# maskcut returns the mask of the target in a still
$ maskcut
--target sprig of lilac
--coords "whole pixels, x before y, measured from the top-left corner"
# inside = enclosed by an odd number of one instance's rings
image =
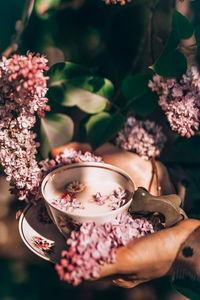
[[[66,148],[63,152],[63,153],[59,155],[54,159],[46,159],[42,161],[40,161],[38,165],[39,165],[40,170],[37,187],[35,187],[31,190],[24,190],[23,197],[25,197],[26,201],[29,202],[34,202],[41,198],[42,198],[40,188],[42,181],[46,175],[57,168],[65,165],[69,165],[74,163],[87,162],[103,162],[101,157],[95,155],[89,152],[82,153],[81,151],[77,151],[72,149],[68,149]]]
[[[149,87],[159,95],[159,104],[164,111],[170,124],[172,130],[178,132],[182,136],[189,138],[194,135],[199,128],[200,110],[200,77],[197,68],[193,65],[180,79],[172,78],[166,78],[158,75],[154,75],[152,81],[149,82]]]
[[[124,205],[126,201],[127,197],[127,191],[123,189],[120,187],[119,187],[113,191],[113,192],[108,195],[102,195],[100,194],[102,193],[98,192],[93,196],[96,203],[101,206],[105,204],[106,202],[110,201],[112,202],[108,205],[110,206],[112,210],[115,210]]]
[[[118,4],[118,3],[123,6],[124,5],[128,2],[131,2],[133,0],[103,0],[106,2],[104,3],[108,5],[111,4]]]
[[[39,182],[40,171],[36,159],[37,148],[40,144],[35,141],[36,135],[31,129],[34,125],[36,121],[35,112],[40,116],[44,116],[44,111],[49,109],[45,95],[47,91],[47,81],[48,77],[44,76],[44,73],[47,69],[47,59],[38,54],[34,55],[30,53],[25,56],[21,55],[14,55],[9,59],[3,58],[0,64],[0,162],[4,167],[7,178],[13,187],[13,192],[17,192],[19,199],[24,199],[25,192],[30,191],[37,187]]]
[[[81,152],[71,151],[56,158],[56,160],[47,160],[38,164],[36,160],[37,148],[39,147],[39,143],[35,141],[36,135],[32,130],[36,121],[35,113],[40,117],[44,117],[46,111],[50,109],[47,103],[48,99],[45,97],[47,90],[47,83],[48,77],[44,75],[44,71],[48,70],[46,58],[38,54],[34,55],[30,53],[26,55],[14,55],[9,59],[3,58],[0,62],[0,163],[4,168],[7,178],[11,185],[11,192],[15,194],[19,200],[34,201],[41,197],[40,190],[41,181],[46,174],[59,165],[68,164],[75,162],[90,161],[102,161],[89,153],[82,154]]]
[[[74,194],[66,193],[59,198],[55,199],[50,203],[52,204],[58,208],[62,210],[70,213],[74,212],[75,209],[85,209],[85,208],[81,202],[77,200]]]
[[[166,139],[165,135],[162,132],[162,127],[158,126],[155,122],[147,120],[145,121],[137,120],[133,117],[129,117],[125,123],[123,129],[119,131],[115,141],[117,145],[121,148],[125,150],[131,151],[136,153],[145,159],[149,159],[154,156],[159,156],[164,146]]]
[[[59,275],[60,279],[74,285],[80,284],[84,279],[87,280],[92,278],[96,278],[99,276],[100,266],[107,263],[110,264],[116,262],[116,250],[118,247],[127,245],[132,240],[154,232],[153,224],[145,218],[133,219],[129,213],[125,213],[118,215],[114,221],[103,224],[105,225],[97,226],[91,222],[83,223],[79,230],[80,231],[72,231],[70,236],[66,242],[69,248],[62,251],[60,263],[56,265],[56,269]]]

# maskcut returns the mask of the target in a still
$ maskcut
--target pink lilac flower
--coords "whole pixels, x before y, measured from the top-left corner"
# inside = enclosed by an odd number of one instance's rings
[[[4,168],[7,175],[7,179],[11,184],[13,193],[17,193],[20,200],[26,199],[26,193],[29,193],[37,187],[39,183],[40,171],[36,159],[37,148],[40,144],[35,141],[37,135],[31,130],[36,122],[35,113],[40,116],[44,116],[44,111],[49,109],[45,95],[47,91],[47,81],[48,77],[44,76],[44,73],[47,69],[47,59],[37,54],[33,55],[29,53],[27,56],[19,55],[14,55],[9,59],[3,58],[0,62],[0,162]]]
[[[64,211],[72,213],[76,209],[83,209],[85,208],[81,202],[77,200],[74,193],[71,193],[67,192],[60,195],[62,196],[52,200],[51,204],[52,204],[58,208]]]
[[[25,56],[23,55],[14,55],[9,59],[3,58],[0,64],[0,83],[1,95],[2,99],[6,102],[11,102],[15,103],[15,107],[19,112],[19,106],[24,108],[33,115],[36,111],[39,116],[44,116],[44,111],[50,108],[45,104],[49,101],[45,96],[47,89],[47,81],[48,77],[44,76],[44,71],[48,70],[47,63],[47,59],[39,54],[33,55],[30,53]]]
[[[112,4],[116,4],[120,3],[121,6],[122,4],[122,6],[126,4],[127,2],[131,2],[133,0],[104,0],[107,5]]]
[[[48,173],[61,166],[65,165],[69,165],[74,163],[87,162],[103,162],[102,158],[100,156],[96,156],[93,154],[89,152],[82,153],[81,151],[77,151],[73,149],[69,149],[65,148],[63,152],[54,159],[47,159],[40,162],[39,163],[41,170],[42,177],[47,175]]]
[[[111,209],[114,210],[115,210],[123,206],[126,202],[127,197],[128,195],[128,191],[125,190],[120,187],[118,188],[111,193],[110,197],[109,197],[112,202],[110,205]]]
[[[170,124],[172,130],[178,132],[182,136],[189,138],[195,134],[199,127],[200,109],[200,77],[197,68],[193,65],[180,79],[170,78],[166,78],[158,75],[154,75],[152,81],[149,82],[149,87],[159,95],[159,104],[164,111]]]
[[[121,148],[125,150],[131,151],[136,153],[145,159],[148,159],[154,156],[159,156],[162,149],[166,140],[165,136],[162,132],[162,127],[158,126],[155,122],[147,120],[145,121],[137,120],[133,117],[129,117],[125,123],[123,129],[119,131],[115,141],[117,145]]]
[[[82,191],[83,191],[82,186],[85,186],[84,185],[77,181],[75,181],[67,185],[65,193],[61,194],[61,196],[51,201],[51,204],[64,211],[72,213],[77,209],[85,209],[85,207],[76,197],[77,191],[73,189],[68,190],[68,186],[74,185],[82,188],[78,192],[78,193]],[[92,202],[94,201],[97,205],[101,206],[107,203],[111,210],[115,210],[122,206],[126,203],[128,192],[120,187],[119,187],[111,193],[107,195],[103,195],[102,196],[100,192],[98,192],[94,195],[93,196],[93,200],[89,200]]]
[[[75,163],[84,162],[103,162],[101,157],[95,155],[89,152],[82,153],[81,151],[77,151],[72,149],[65,149],[63,153],[59,155],[54,159],[46,159],[42,161],[39,162],[40,173],[39,174],[38,185],[30,191],[25,191],[23,195],[25,198],[27,202],[34,202],[41,198],[41,193],[40,188],[42,181],[46,175],[57,168],[61,166],[68,165]]]
[[[99,205],[101,206],[105,204],[105,203],[108,198],[108,196],[107,195],[103,195],[99,192],[97,192],[94,196],[93,194],[94,202],[95,202]]]
[[[80,182],[75,180],[76,181],[71,182],[67,184],[66,189],[68,193],[78,193],[82,192],[85,188],[85,185],[84,184]]]
[[[127,191],[123,189],[120,187],[118,187],[118,188],[111,193],[112,194],[107,195],[103,195],[99,192],[98,192],[93,196],[94,200],[97,204],[101,206],[105,204],[107,201],[107,203],[110,202],[109,207],[111,207],[112,210],[115,210],[124,205],[126,201],[127,197]]]
[[[84,280],[99,277],[100,265],[107,263],[114,263],[116,260],[116,249],[121,246],[127,245],[132,239],[138,238],[155,231],[151,222],[144,218],[133,219],[129,213],[125,213],[118,215],[114,221],[103,224],[105,225],[97,226],[91,222],[84,223],[79,229],[79,231],[72,231],[70,236],[67,240],[68,250],[62,250],[60,264],[56,264],[56,269],[59,275],[60,279],[77,286]]]

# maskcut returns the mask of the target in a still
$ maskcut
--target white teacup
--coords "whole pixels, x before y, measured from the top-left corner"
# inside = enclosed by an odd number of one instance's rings
[[[46,176],[43,181],[41,188],[43,197],[49,214],[52,220],[64,236],[67,237],[69,231],[76,228],[82,224],[82,223],[91,221],[99,225],[103,224],[112,220],[120,213],[128,211],[132,201],[133,195],[136,189],[134,182],[127,173],[120,169],[108,164],[88,162],[84,163],[78,163],[57,168]],[[76,211],[72,212],[65,211],[57,207],[52,203],[56,196],[63,191],[67,184],[74,181],[76,181],[94,184],[98,182],[102,190],[96,190],[96,192],[100,192],[104,191],[104,186],[118,185],[123,189],[128,191],[127,199],[124,205],[114,210],[98,213],[98,206],[94,212],[87,213],[87,207],[83,213],[79,214]]]

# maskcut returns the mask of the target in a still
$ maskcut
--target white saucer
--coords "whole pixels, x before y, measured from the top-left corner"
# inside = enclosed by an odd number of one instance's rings
[[[60,261],[61,253],[62,250],[66,249],[66,243],[64,238],[57,228],[50,220],[46,212],[44,205],[41,200],[36,206],[32,205],[28,205],[23,212],[20,217],[19,222],[19,232],[22,239],[26,246],[34,253],[43,259],[51,262],[56,263]]]

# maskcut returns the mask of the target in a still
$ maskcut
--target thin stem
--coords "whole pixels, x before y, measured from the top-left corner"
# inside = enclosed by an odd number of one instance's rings
[[[153,156],[151,160],[152,168],[152,173],[150,182],[148,188],[148,192],[150,193],[153,182],[154,177],[155,173],[154,169],[155,171],[155,169],[153,161]]]
[[[36,0],[26,0],[24,7],[23,13],[21,19],[22,20],[17,20],[15,27],[16,32],[12,40],[10,45],[6,48],[2,54],[2,56],[7,57],[8,57],[14,52],[18,50],[21,38],[22,35],[27,25],[29,20],[34,6],[34,1]]]
[[[152,174],[148,189],[149,194],[150,193],[154,178],[154,176],[156,177],[156,181],[157,195],[160,196],[161,192],[161,188],[158,176],[158,172],[155,159],[155,157],[154,155],[151,159],[152,169]]]
[[[156,181],[157,193],[159,197],[161,193],[161,188],[158,176],[158,170],[156,164],[155,157],[154,155],[153,159],[155,174],[156,177]]]

